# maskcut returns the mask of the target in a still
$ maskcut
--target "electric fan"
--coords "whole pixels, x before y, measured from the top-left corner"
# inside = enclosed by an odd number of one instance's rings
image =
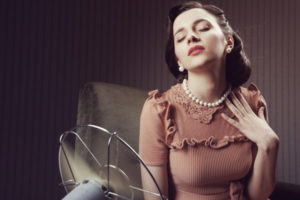
[[[68,194],[62,200],[105,200],[109,199],[114,200],[132,200],[155,199],[168,200],[162,194],[153,176],[143,161],[133,148],[115,132],[110,132],[103,127],[87,124],[89,125],[80,125],[70,130],[63,133],[60,137],[59,141],[60,145],[59,150],[59,168],[62,181],[61,185],[63,186]],[[147,190],[142,187],[140,171],[141,169],[148,172],[149,178],[146,180],[151,180],[156,187],[155,190]]]

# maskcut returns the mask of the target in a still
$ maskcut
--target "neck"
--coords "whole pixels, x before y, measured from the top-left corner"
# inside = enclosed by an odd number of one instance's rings
[[[188,86],[193,95],[197,97],[197,98],[207,102],[213,102],[219,99],[225,92],[227,88],[227,86],[225,74],[225,66],[223,66],[219,68],[221,70],[204,70],[200,72],[194,72],[188,71]]]

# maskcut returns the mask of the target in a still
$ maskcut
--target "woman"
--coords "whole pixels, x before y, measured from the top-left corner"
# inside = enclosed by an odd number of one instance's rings
[[[149,91],[149,96],[145,102],[141,115],[140,128],[140,154],[155,178],[163,194],[170,199],[181,200],[204,200],[245,199],[266,200],[273,190],[275,183],[275,173],[277,154],[279,146],[279,138],[268,124],[267,107],[265,100],[256,86],[252,84],[247,88],[240,86],[247,81],[251,73],[250,64],[244,52],[242,41],[238,35],[232,30],[221,9],[211,5],[203,5],[198,2],[192,1],[177,5],[169,11],[169,36],[166,51],[166,60],[171,73],[178,79],[178,83],[165,92],[161,93],[157,90]],[[142,168],[142,180],[144,188],[151,191],[156,191],[154,185]]]

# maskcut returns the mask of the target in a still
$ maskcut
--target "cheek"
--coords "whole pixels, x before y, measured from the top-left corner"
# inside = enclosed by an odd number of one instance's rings
[[[223,51],[224,47],[225,47],[224,36],[217,34],[212,34],[214,35],[210,35],[210,38],[206,40],[210,43],[208,45],[211,50],[218,51]]]
[[[175,56],[180,60],[182,60],[182,59],[184,55],[184,49],[182,45],[174,45]]]

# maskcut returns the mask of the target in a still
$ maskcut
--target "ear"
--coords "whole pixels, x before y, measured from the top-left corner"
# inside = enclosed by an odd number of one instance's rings
[[[233,49],[234,45],[234,39],[232,35],[228,35],[230,36],[227,36],[227,45],[232,46]]]
[[[182,65],[178,59],[177,58],[177,62],[178,66],[182,66]]]

